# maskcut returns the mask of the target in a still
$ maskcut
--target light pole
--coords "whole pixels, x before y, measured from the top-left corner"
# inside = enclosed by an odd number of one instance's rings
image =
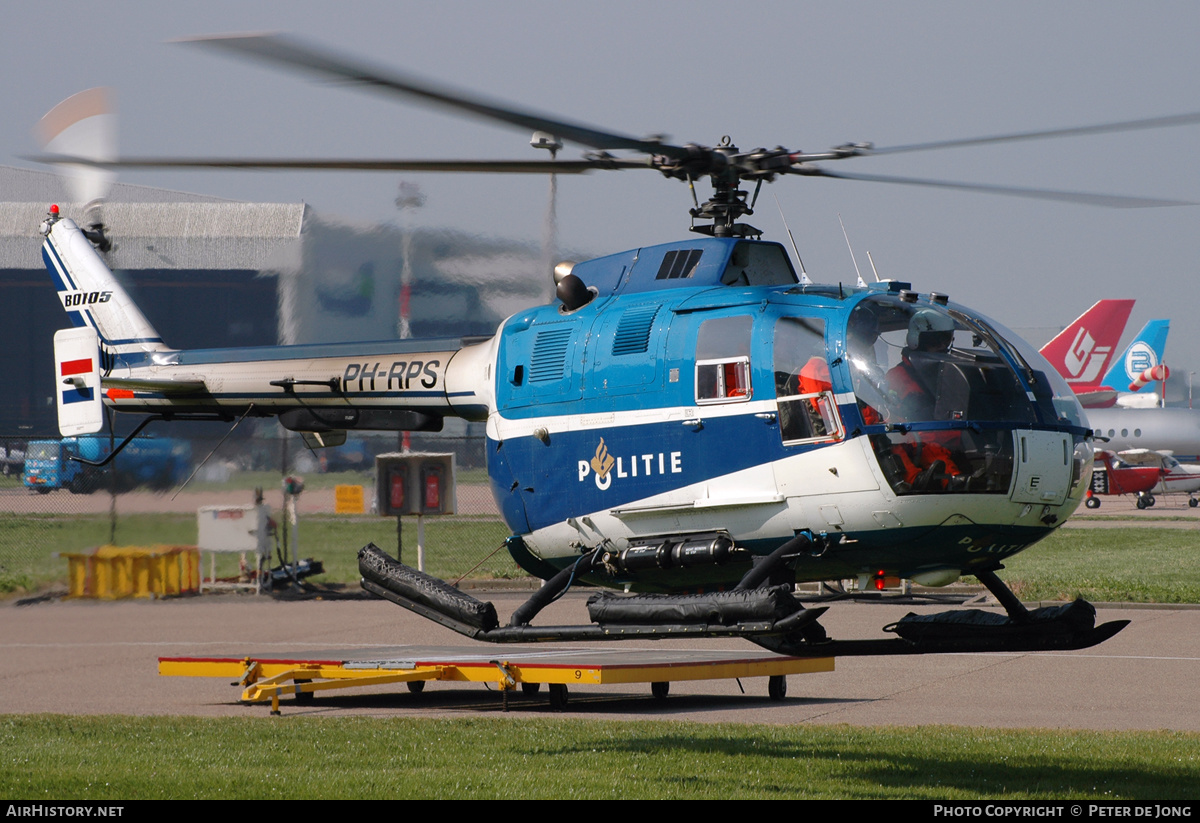
[[[401,215],[402,249],[402,268],[401,272],[397,330],[397,336],[401,339],[406,339],[412,336],[410,319],[411,315],[411,293],[412,277],[411,250],[412,230],[410,213],[424,205],[426,199],[418,184],[400,180],[395,203]],[[402,452],[408,452],[411,444],[410,432],[405,431],[398,434],[398,446]]]
[[[543,227],[542,262],[543,272],[549,272],[552,276],[557,248],[556,203],[557,199],[557,175],[552,173],[549,177],[549,189],[547,209]],[[552,161],[556,159],[557,153],[564,145],[556,136],[540,131],[534,133],[530,143],[532,147],[550,151]],[[550,294],[554,295],[555,285],[552,277]]]
[[[397,331],[398,338],[404,339],[411,338],[410,311],[412,275],[411,256],[411,229],[409,213],[423,205],[426,199],[417,184],[401,180],[395,203],[401,214],[402,248],[402,264]]]

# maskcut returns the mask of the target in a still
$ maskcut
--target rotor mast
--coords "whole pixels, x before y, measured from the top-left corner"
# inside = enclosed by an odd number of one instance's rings
[[[722,137],[718,145],[710,148],[692,144],[683,147],[685,154],[682,158],[655,155],[650,164],[661,171],[665,176],[686,181],[692,194],[694,207],[688,211],[692,219],[691,231],[716,237],[760,237],[763,231],[750,225],[737,222],[743,216],[753,214],[753,207],[762,181],[774,179],[774,173],[746,165],[746,159],[761,157],[765,152],[760,149],[743,156],[728,135]],[[698,201],[695,190],[695,178],[708,175],[712,188],[712,194],[703,204]],[[755,197],[747,204],[748,193],[740,188],[742,179],[756,179]],[[712,221],[698,225],[697,220]]]

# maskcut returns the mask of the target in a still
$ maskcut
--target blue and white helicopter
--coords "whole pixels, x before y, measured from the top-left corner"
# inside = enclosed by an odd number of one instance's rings
[[[501,105],[275,36],[209,38],[207,44],[552,135],[599,150],[579,161],[331,161],[236,159],[129,159],[124,166],[333,168],[570,173],[604,169],[651,169],[687,182],[709,177],[714,195],[691,210],[694,238],[557,267],[557,300],[513,315],[485,342],[430,340],[240,349],[176,350],[165,343],[113,277],[95,246],[105,241],[101,225],[86,230],[54,210],[42,226],[44,260],[74,327],[55,336],[62,433],[92,432],[101,426],[102,406],[166,421],[272,416],[316,445],[338,443],[348,430],[437,430],[447,415],[486,422],[488,468],[493,494],[512,533],[507,546],[519,565],[550,582],[501,627],[492,609],[367,547],[359,556],[366,588],[477,639],[499,642],[678,636],[739,636],[786,654],[862,654],[1085,647],[1117,633],[1124,621],[1097,626],[1089,603],[1028,612],[996,576],[1004,560],[1060,527],[1082,502],[1092,471],[1091,431],[1071,390],[1035,350],[995,321],[939,295],[894,280],[853,286],[815,284],[794,269],[785,248],[741,221],[755,203],[739,184],[799,175],[990,190],[996,187],[827,172],[820,161],[977,143],[1200,122],[1200,115],[884,149],[857,143],[818,153],[670,144],[620,135]],[[804,608],[790,592],[797,581],[904,579],[944,586],[965,575],[976,576],[1002,601],[1008,617],[980,612],[963,627],[962,613],[900,622],[894,641],[830,641],[817,621],[824,608]],[[593,597],[591,624],[540,628],[530,624],[538,610],[574,582],[652,594]],[[1126,206],[1172,202],[1005,188],[1003,193]],[[612,156],[617,149],[641,154],[640,160]]]

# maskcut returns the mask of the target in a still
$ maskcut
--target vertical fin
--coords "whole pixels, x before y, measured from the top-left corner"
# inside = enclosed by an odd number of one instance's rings
[[[74,326],[94,328],[106,350],[115,353],[161,351],[169,350],[160,336],[119,283],[82,230],[70,219],[57,217],[56,207],[52,207],[51,217],[43,224],[42,233],[46,236],[42,252],[44,262],[58,293],[60,302]]]
[[[1084,388],[1098,387],[1119,341],[1133,306],[1134,300],[1100,300],[1043,347],[1040,352],[1076,392]]]
[[[1169,330],[1169,320],[1165,319],[1150,320],[1138,333],[1119,358],[1114,361],[1111,368],[1104,378],[1103,385],[1115,387],[1120,391],[1141,391],[1145,384],[1136,389],[1126,388],[1136,381],[1145,371],[1161,364],[1164,358],[1166,341]]]

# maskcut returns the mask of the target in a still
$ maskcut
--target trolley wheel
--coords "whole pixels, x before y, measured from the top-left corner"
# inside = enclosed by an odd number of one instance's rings
[[[294,695],[295,703],[312,703],[315,697],[315,693],[310,691],[306,692],[298,691]],[[296,686],[312,682],[311,680],[305,679],[298,679],[293,681]]]
[[[409,692],[414,694],[418,694],[422,693],[426,685],[426,681],[422,680],[416,680],[412,681],[408,681],[406,684]]]
[[[1190,498],[1188,502],[1188,507],[1195,508],[1200,505],[1200,501],[1196,498]]]
[[[1140,510],[1144,510],[1148,505],[1144,497],[1139,496],[1136,500],[1136,507]]]
[[[520,686],[522,694],[527,697],[532,697],[538,694],[541,687],[541,683],[535,682],[522,682]]]
[[[1088,497],[1085,502],[1085,506],[1090,509],[1095,509],[1100,507],[1101,502],[1098,498],[1094,497]]]
[[[651,692],[654,698],[661,700],[668,697],[670,688],[670,683],[666,681],[651,682]]]
[[[776,701],[781,701],[786,697],[787,691],[787,683],[785,675],[775,675],[769,677],[768,686],[768,693],[771,700]]]
[[[549,684],[549,700],[551,708],[559,711],[564,710],[568,702],[568,689],[565,684],[555,683]]]

